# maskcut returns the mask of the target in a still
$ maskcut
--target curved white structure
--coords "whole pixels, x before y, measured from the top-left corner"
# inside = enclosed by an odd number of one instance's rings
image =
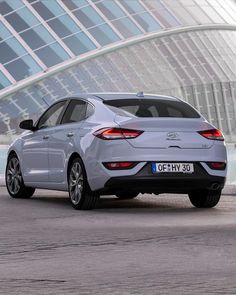
[[[224,131],[227,142],[234,142],[236,138],[236,28],[236,6],[234,0],[178,0],[113,0],[49,0],[0,0],[0,7],[0,126],[0,142],[9,142],[19,132],[18,125],[22,119],[35,116],[60,97],[77,92],[125,91],[134,92],[141,90],[146,92],[178,95],[194,105],[210,122]]]

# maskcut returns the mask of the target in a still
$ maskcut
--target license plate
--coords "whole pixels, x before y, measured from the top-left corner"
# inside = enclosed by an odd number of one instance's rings
[[[190,174],[194,172],[194,167],[193,163],[152,163],[152,172],[155,173],[188,173]]]

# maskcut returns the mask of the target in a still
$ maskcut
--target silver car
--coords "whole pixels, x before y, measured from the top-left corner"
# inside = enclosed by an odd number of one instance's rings
[[[106,93],[74,95],[57,101],[45,111],[35,124],[30,119],[20,122],[20,128],[27,130],[11,144],[8,153],[6,172],[6,184],[9,194],[14,198],[29,198],[34,194],[35,188],[68,191],[72,206],[76,209],[91,209],[95,207],[100,195],[115,195],[121,199],[133,199],[140,193],[184,193],[188,194],[191,202],[197,208],[214,207],[219,201],[226,177],[226,150],[222,132],[206,121],[195,109],[185,102],[174,97],[155,95],[145,95],[141,92],[137,94],[123,93]]]

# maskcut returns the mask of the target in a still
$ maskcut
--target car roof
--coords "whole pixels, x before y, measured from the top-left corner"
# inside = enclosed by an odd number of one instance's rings
[[[103,92],[99,93],[75,93],[63,99],[74,98],[79,98],[86,99],[93,98],[97,100],[101,100],[104,101],[109,100],[128,99],[161,99],[178,101],[181,99],[175,98],[177,97],[163,95],[153,94],[145,94],[142,92],[135,93],[115,92]]]

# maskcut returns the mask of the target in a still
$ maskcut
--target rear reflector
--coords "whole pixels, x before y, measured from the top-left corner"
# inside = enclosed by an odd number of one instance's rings
[[[221,131],[217,129],[212,129],[210,130],[198,131],[199,134],[208,139],[213,140],[218,140],[223,141],[224,139],[223,135]]]
[[[211,169],[216,170],[225,170],[226,166],[226,163],[222,162],[208,162],[206,163]]]
[[[115,170],[130,169],[134,167],[137,163],[135,162],[107,162],[102,164],[108,169],[111,170]]]
[[[128,129],[122,128],[104,128],[102,129],[98,130],[92,134],[100,139],[107,140],[126,139],[130,139],[138,137],[139,135],[143,133],[143,131],[137,130]]]

